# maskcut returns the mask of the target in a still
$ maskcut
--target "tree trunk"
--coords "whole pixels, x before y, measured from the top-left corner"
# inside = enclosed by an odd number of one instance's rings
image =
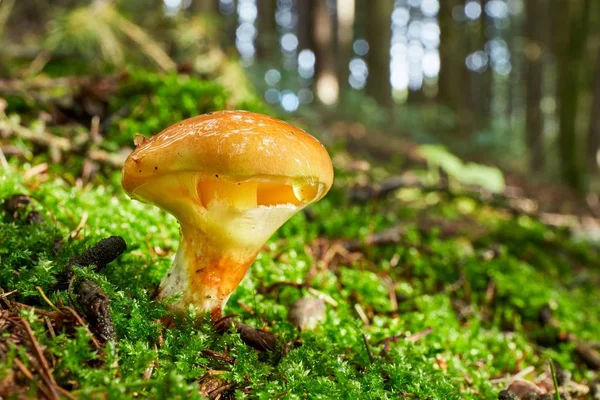
[[[491,64],[488,59],[488,62],[484,70],[477,76],[479,83],[477,90],[474,94],[476,96],[475,101],[477,112],[477,116],[476,121],[478,130],[484,130],[489,126],[489,122],[491,117],[492,91],[493,78],[492,73]],[[477,49],[483,51],[488,40],[488,18],[486,13],[482,11],[479,22],[479,33]],[[482,0],[482,8],[484,11],[488,0]]]
[[[314,77],[316,85],[317,98],[324,104],[332,104],[337,101],[339,90],[339,86],[336,76],[336,67],[335,57],[333,49],[333,33],[332,20],[325,0],[312,0],[309,2],[314,2],[312,9],[312,18],[313,22],[310,41],[313,46],[312,50],[314,51],[316,57],[315,64],[315,73]]]
[[[354,36],[354,25],[356,9],[355,0],[337,0],[337,39],[336,66],[338,79],[340,87],[340,93],[343,93],[349,89],[349,63],[352,56],[352,44]]]
[[[542,20],[545,16],[541,13],[546,5],[544,0],[530,0],[526,2],[526,43],[525,47],[526,63],[525,70],[526,92],[526,136],[530,159],[530,170],[538,172],[544,169],[544,148],[543,117],[540,105],[542,98],[543,67],[542,56],[544,34]]]
[[[313,33],[314,29],[314,21],[312,16],[314,15],[314,9],[318,1],[319,0],[305,0],[297,2],[298,22],[297,26],[298,26],[297,32],[299,44],[298,47],[299,50],[308,49],[315,51],[316,45],[313,41],[314,37]]]
[[[561,170],[561,176],[564,182],[576,189],[584,190],[584,183],[583,169],[580,162],[582,155],[578,145],[576,125],[579,97],[581,64],[587,36],[590,0],[575,1],[571,0],[562,0],[556,10],[562,39],[559,43],[560,49],[558,63],[558,93],[559,115],[559,154]]]
[[[466,137],[472,130],[472,112],[469,106],[469,99],[471,94],[470,73],[465,66],[465,59],[467,55],[467,46],[463,43],[466,27],[454,21],[452,11],[455,7],[463,5],[461,0],[448,0],[440,2],[439,21],[441,33],[440,37],[441,41],[439,49],[440,53],[441,65],[438,81],[438,97],[441,103],[454,112],[457,122],[458,136]]]
[[[189,8],[189,12],[193,15],[200,14],[218,14],[218,0],[192,0]]]
[[[279,52],[277,46],[277,29],[275,20],[276,4],[276,0],[257,0],[258,14],[257,57],[260,59],[267,59]]]
[[[598,168],[598,152],[600,149],[600,48],[599,46],[596,62],[595,82],[594,84],[592,105],[587,147],[587,160],[588,170],[591,172],[596,172]]]
[[[365,11],[368,27],[366,30],[366,39],[369,44],[369,51],[367,55],[367,62],[369,70],[369,75],[367,79],[366,92],[369,96],[373,97],[381,106],[392,107],[392,101],[390,79],[390,56],[391,34],[391,13],[393,9],[393,1],[389,0],[372,0],[367,7]]]

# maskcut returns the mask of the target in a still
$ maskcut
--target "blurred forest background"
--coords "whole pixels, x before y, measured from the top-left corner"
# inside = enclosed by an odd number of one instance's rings
[[[193,0],[1,0],[0,5],[0,75],[4,78],[26,78],[38,75],[57,76],[119,72],[125,67],[194,73],[206,78],[218,76],[234,97],[243,98],[255,87],[276,110],[324,122],[346,120],[367,126],[369,147],[379,145],[374,154],[394,153],[387,137],[403,137],[422,143],[442,143],[461,156],[474,161],[494,164],[535,181],[561,182],[579,191],[597,190],[600,137],[600,2],[589,0]],[[365,135],[359,128],[350,135]],[[11,92],[6,83],[0,90]]]

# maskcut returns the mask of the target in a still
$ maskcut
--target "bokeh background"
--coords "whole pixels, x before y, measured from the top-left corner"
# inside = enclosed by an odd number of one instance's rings
[[[377,157],[393,157],[393,146],[378,134],[425,143],[441,143],[460,156],[482,163],[491,163],[533,182],[561,183],[581,192],[597,189],[600,136],[600,2],[589,0],[92,0],[1,0],[0,5],[0,74],[3,78],[97,74],[139,68],[192,73],[210,79],[218,76],[234,97],[244,98],[248,90],[256,90],[275,111],[324,123],[343,121],[360,123],[374,138],[361,145],[381,148],[373,150]],[[342,134],[354,134],[346,126]]]

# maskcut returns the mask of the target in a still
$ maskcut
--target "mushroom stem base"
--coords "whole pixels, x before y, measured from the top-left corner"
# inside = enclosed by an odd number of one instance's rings
[[[209,312],[213,320],[218,320],[221,316],[224,307],[231,294],[243,279],[257,255],[259,248],[232,245],[226,242],[221,242],[210,237],[204,232],[194,227],[182,225],[182,239],[172,266],[161,283],[159,289],[159,299],[166,300],[169,309],[180,314],[186,314],[189,305],[195,306],[198,312],[203,313]]]

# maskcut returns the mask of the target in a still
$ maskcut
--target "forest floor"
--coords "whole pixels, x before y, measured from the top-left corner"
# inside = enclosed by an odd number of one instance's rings
[[[399,154],[400,160],[381,167],[358,157],[353,142],[332,140],[331,151],[336,173],[334,186],[326,198],[290,219],[269,241],[224,310],[237,321],[267,333],[273,345],[265,349],[252,340],[255,330],[216,329],[211,322],[192,313],[167,325],[165,305],[154,299],[155,289],[171,263],[179,238],[178,222],[158,209],[132,200],[121,190],[119,169],[134,132],[150,133],[188,116],[226,107],[262,109],[253,102],[232,103],[217,85],[149,76],[129,77],[116,93],[99,93],[97,83],[76,92],[70,102],[37,92],[20,102],[14,96],[0,107],[0,134],[3,139],[0,184],[0,396],[55,398],[366,398],[475,399],[516,398],[500,392],[510,386],[517,398],[542,398],[556,388],[576,399],[600,397],[600,310],[600,250],[597,243],[574,236],[559,215],[575,216],[578,223],[594,218],[594,199],[583,200],[592,209],[587,217],[576,210],[546,209],[545,200],[510,182],[502,193],[463,183],[425,162],[412,150]],[[91,111],[104,117],[82,123]],[[317,320],[314,329],[296,328]],[[45,106],[32,112],[31,102]],[[94,252],[85,251],[101,242]]]

